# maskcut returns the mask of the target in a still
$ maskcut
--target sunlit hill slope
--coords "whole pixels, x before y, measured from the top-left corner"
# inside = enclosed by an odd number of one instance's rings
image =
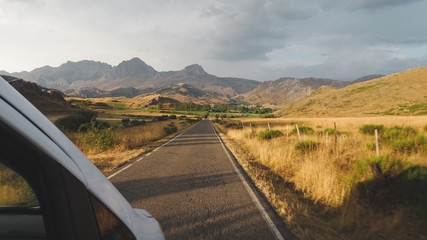
[[[316,117],[323,117],[334,116],[338,117],[351,116],[397,115],[427,115],[427,67],[419,67],[421,68],[412,69],[365,82],[358,83],[339,89],[328,87],[321,87],[308,97],[304,99],[289,105],[277,112],[280,116]]]

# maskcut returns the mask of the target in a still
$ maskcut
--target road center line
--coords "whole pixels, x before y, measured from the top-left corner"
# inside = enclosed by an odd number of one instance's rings
[[[197,125],[199,124],[197,123],[190,128],[183,132],[179,134],[173,138],[161,145],[151,152],[148,153],[144,156],[148,156],[162,147],[166,145],[188,131]],[[129,164],[129,165],[118,171],[111,175],[106,178],[109,179],[110,179],[123,171],[132,166],[132,164]],[[140,161],[144,158],[142,157],[135,161]]]
[[[212,128],[217,137],[221,144],[224,150],[234,169],[238,174],[242,182],[252,199],[255,203],[264,219],[267,223],[276,239],[281,240],[285,240],[269,216],[251,188],[237,167],[226,148],[222,140],[219,136],[214,127],[212,123],[211,124]]]
[[[120,173],[128,168],[132,166],[132,164],[129,164],[129,165],[120,170],[113,174],[107,177],[107,179],[110,179],[116,175]]]

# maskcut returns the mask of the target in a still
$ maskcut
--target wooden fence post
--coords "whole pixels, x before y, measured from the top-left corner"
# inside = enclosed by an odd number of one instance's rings
[[[326,133],[326,146],[327,148],[329,143],[328,132],[326,132]]]
[[[268,123],[268,129],[271,130],[270,125],[270,123]]]
[[[296,123],[296,127],[299,139],[300,143],[302,141],[299,129],[297,124]]]
[[[289,142],[289,125],[287,125],[287,129],[286,133],[287,137],[287,142]]]
[[[336,122],[334,122],[334,138],[335,136],[334,151],[338,150],[337,149],[337,133],[336,126]]]
[[[375,129],[375,134],[376,148],[376,155],[379,156],[379,150],[378,135],[378,131],[379,130]]]

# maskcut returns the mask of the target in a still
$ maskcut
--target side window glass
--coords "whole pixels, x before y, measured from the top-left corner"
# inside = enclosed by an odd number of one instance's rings
[[[94,196],[90,195],[90,197],[94,212],[95,213],[101,238],[103,240],[131,240],[136,239],[135,237],[123,222],[119,219],[107,208],[97,199]]]
[[[44,222],[42,212],[37,198],[31,187],[23,177],[0,162],[0,239],[46,239],[46,235]]]
[[[37,198],[32,189],[24,178],[23,178],[17,173],[0,162],[0,207],[36,207],[40,205]]]

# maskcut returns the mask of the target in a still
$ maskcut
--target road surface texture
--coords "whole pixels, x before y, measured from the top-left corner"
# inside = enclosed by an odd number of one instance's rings
[[[256,190],[248,190],[250,184],[242,181],[245,177],[239,174],[230,154],[226,151],[214,130],[212,124],[209,120],[203,120],[187,131],[150,153],[146,154],[109,177],[112,182],[131,204],[133,207],[146,209],[158,220],[161,225],[166,239],[289,239],[284,223],[276,216],[263,198],[259,196]]]

